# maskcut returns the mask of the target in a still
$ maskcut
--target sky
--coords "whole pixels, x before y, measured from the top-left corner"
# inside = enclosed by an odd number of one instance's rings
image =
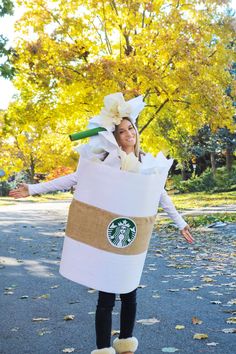
[[[9,39],[9,44],[13,43],[15,37],[14,32],[14,25],[15,21],[19,19],[23,13],[25,11],[21,10],[23,9],[15,8],[15,11],[14,16],[5,16],[2,18],[0,18],[0,33]],[[13,85],[11,81],[0,78],[0,109],[7,109],[8,105],[11,100],[13,95],[17,92]],[[236,9],[236,0],[231,0],[231,7],[235,9]]]

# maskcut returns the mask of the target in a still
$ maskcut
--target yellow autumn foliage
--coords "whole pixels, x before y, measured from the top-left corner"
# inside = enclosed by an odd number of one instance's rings
[[[198,0],[142,0],[104,0],[100,1],[62,0],[19,0],[28,9],[16,25],[19,36],[15,46],[15,54],[13,60],[17,73],[14,83],[19,91],[19,97],[9,108],[6,114],[8,131],[5,138],[11,136],[14,141],[14,166],[17,166],[17,158],[21,159],[24,168],[30,168],[30,161],[33,162],[34,171],[43,172],[52,170],[59,163],[74,166],[76,160],[67,134],[85,129],[89,118],[99,112],[103,103],[103,97],[109,93],[121,91],[127,100],[140,94],[144,95],[146,107],[139,118],[138,123],[143,148],[154,153],[161,149],[167,150],[181,161],[189,158],[187,150],[188,140],[203,124],[209,124],[213,130],[224,125],[233,130],[232,118],[233,114],[232,100],[226,93],[226,88],[233,85],[231,76],[228,70],[235,59],[233,48],[234,44],[235,28],[232,17],[225,12],[228,1],[218,0],[205,0],[200,7]]]

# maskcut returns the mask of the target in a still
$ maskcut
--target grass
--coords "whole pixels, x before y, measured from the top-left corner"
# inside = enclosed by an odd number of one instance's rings
[[[171,195],[171,199],[172,199],[175,205],[178,210],[197,208],[208,207],[218,206],[222,206],[234,204],[236,205],[236,190],[231,192],[211,193],[201,192],[181,194],[175,194]]]
[[[0,197],[0,206],[9,205],[13,205],[17,203],[30,202],[34,203],[41,202],[60,201],[67,200],[71,200],[72,198],[72,194],[69,192],[63,192],[59,193],[51,194],[53,193],[36,196],[28,196],[30,197],[15,200],[15,199],[8,197]]]
[[[216,213],[212,214],[195,215],[191,216],[184,216],[185,221],[188,223],[191,228],[194,228],[206,226],[212,224],[216,222],[232,223],[236,223],[236,213]],[[170,219],[166,217],[162,217],[158,216],[157,219],[156,223],[156,227],[157,229],[161,228],[165,227],[164,228],[168,227],[173,228],[173,223]]]
[[[217,213],[215,214],[202,215],[192,216],[185,216],[185,219],[188,224],[192,227],[194,228],[211,224],[217,222],[222,222],[229,223],[233,222],[236,223],[236,213]]]

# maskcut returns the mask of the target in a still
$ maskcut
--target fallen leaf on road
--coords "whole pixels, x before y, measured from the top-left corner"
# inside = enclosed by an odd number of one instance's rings
[[[34,322],[38,322],[47,321],[51,318],[44,318],[38,317],[40,318],[33,318],[32,321]]]
[[[195,324],[202,324],[203,321],[196,317],[192,317],[192,323]]]
[[[236,333],[236,328],[229,328],[225,329],[222,329],[222,332],[227,333]]]
[[[6,291],[5,290],[4,295],[13,295],[15,293],[12,291]]]
[[[89,293],[94,293],[98,290],[93,289],[89,289],[88,292]]]
[[[50,294],[45,294],[41,295],[35,298],[38,299],[46,299],[50,298]]]
[[[194,333],[193,339],[202,340],[203,339],[207,339],[208,337],[208,335],[203,333],[196,333],[195,335]]]
[[[204,276],[203,281],[209,283],[214,282],[214,279],[213,279],[209,277],[205,277]]]
[[[206,344],[209,346],[215,346],[219,344],[220,343],[215,342],[211,342]]]
[[[234,323],[232,324],[236,323],[236,317],[231,317],[229,318],[225,321],[229,324]]]
[[[62,350],[62,352],[67,353],[71,353],[75,351],[75,348],[66,348]]]
[[[152,325],[156,323],[158,323],[161,321],[155,318],[150,318],[148,319],[144,319],[138,320],[135,322],[140,323],[144,325]]]
[[[112,336],[119,335],[120,333],[120,331],[118,330],[112,330],[111,333]]]
[[[44,334],[49,334],[52,332],[46,329],[48,328],[42,328],[42,329],[37,331],[38,335],[41,336],[46,335]]]
[[[191,287],[187,289],[190,291],[198,291],[199,289],[199,287]]]
[[[69,304],[73,304],[80,303],[80,301],[78,300],[73,300],[75,301],[70,301]]]
[[[172,347],[164,347],[163,349],[162,347],[162,352],[169,353],[173,353],[177,351],[179,351],[179,349]]]
[[[76,315],[67,315],[63,317],[65,318],[64,319],[65,321],[74,320],[75,316]]]
[[[175,329],[180,330],[186,329],[185,328],[185,326],[183,325],[177,325],[176,324]]]
[[[236,299],[231,299],[231,300],[227,302],[227,304],[232,305],[236,305]]]

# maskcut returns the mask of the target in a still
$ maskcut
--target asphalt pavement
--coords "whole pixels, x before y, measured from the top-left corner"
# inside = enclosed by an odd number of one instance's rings
[[[58,271],[69,202],[36,203],[22,202],[15,205],[0,206],[0,350],[0,354],[41,354],[76,353],[89,354],[95,348],[94,315],[96,306],[97,292],[72,282],[62,277]],[[138,306],[137,321],[134,334],[140,342],[137,354],[156,354],[166,352],[175,352],[183,354],[202,353],[225,354],[234,354],[236,346],[236,225],[232,224],[216,229],[199,229],[194,231],[195,245],[188,245],[174,229],[158,230],[153,234],[138,293]],[[119,311],[120,303],[118,295],[113,314],[113,338],[115,338],[119,329]]]

